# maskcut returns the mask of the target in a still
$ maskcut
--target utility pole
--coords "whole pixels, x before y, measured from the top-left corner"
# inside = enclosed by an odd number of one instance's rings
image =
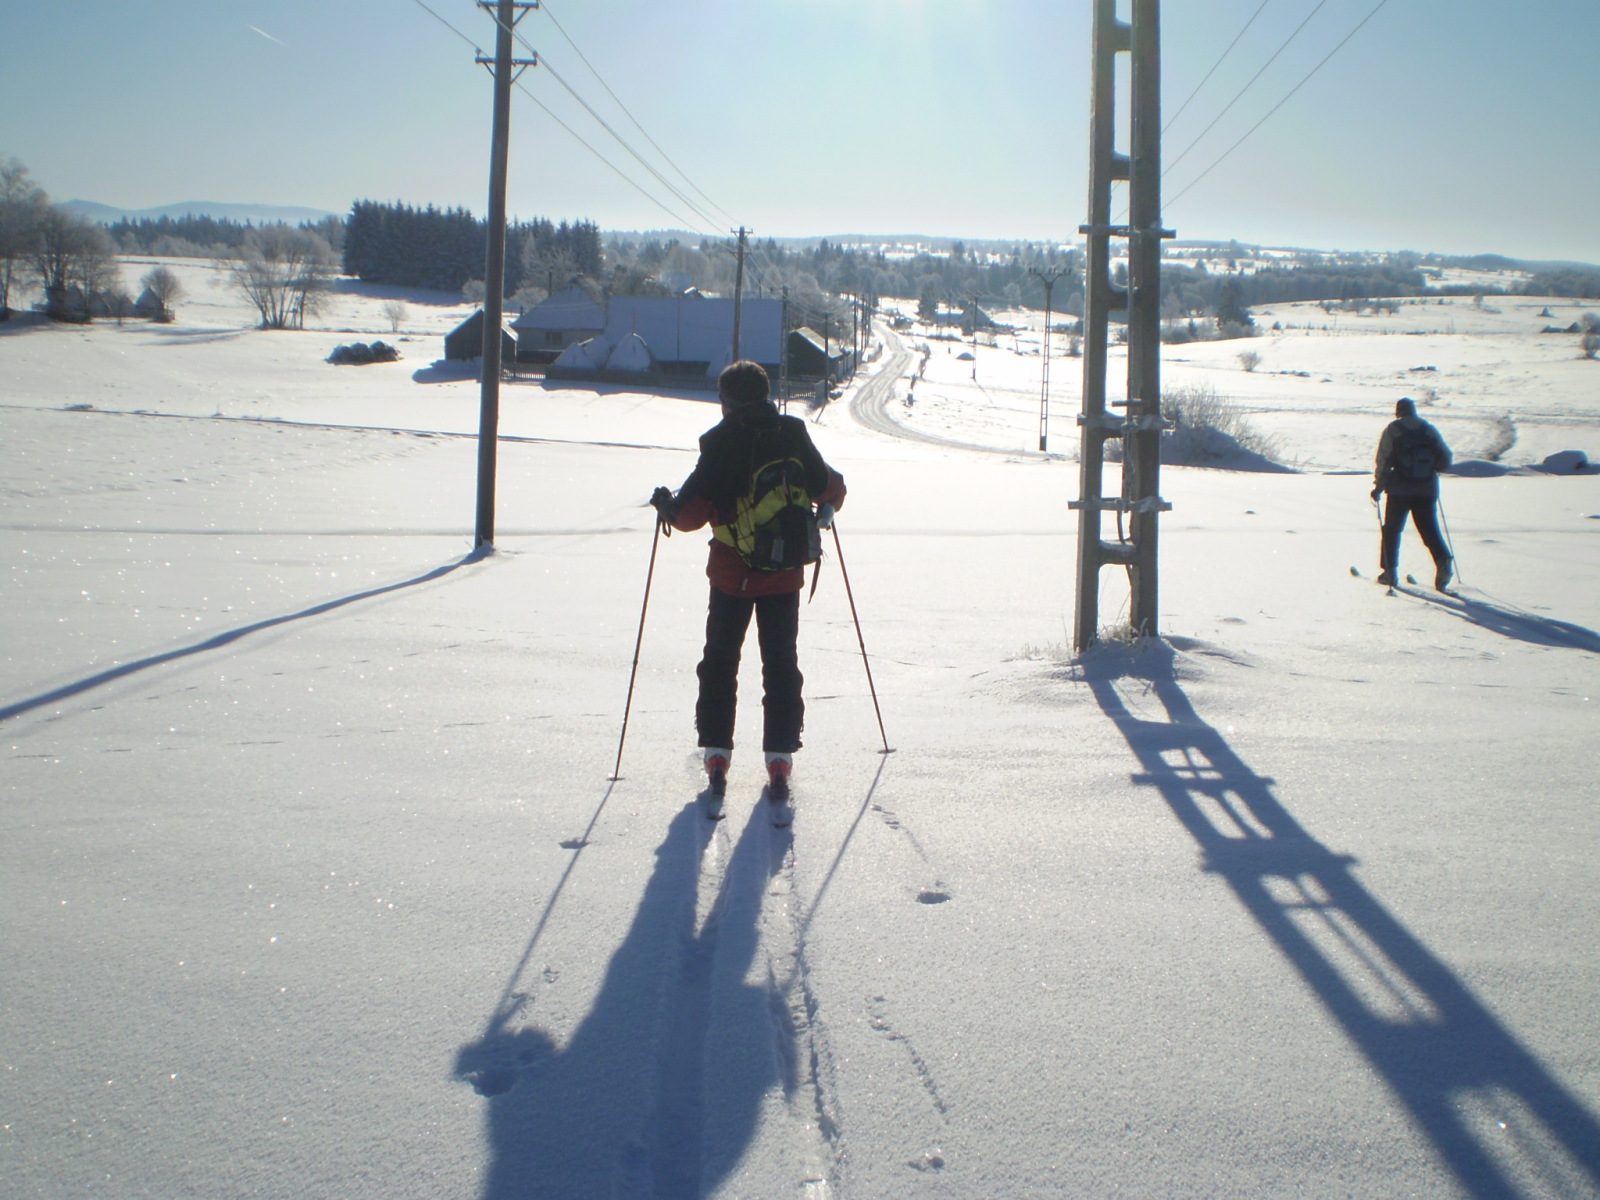
[[[780,333],[780,394],[782,398],[781,408],[785,413],[789,394],[789,386],[788,367],[789,363],[788,340],[789,332],[788,299],[789,290],[788,285],[782,285]]]
[[[537,58],[512,59],[512,38],[514,26],[526,10],[538,7],[538,0],[480,0],[480,6],[494,13],[497,26],[496,51],[492,61],[479,53],[474,61],[494,67],[493,114],[483,324],[475,548],[493,545],[494,531],[499,395],[502,364],[502,336],[507,176],[511,87],[524,67],[536,65]]]
[[[1039,278],[1043,284],[1045,292],[1045,307],[1039,436],[1039,450],[1044,453],[1047,449],[1049,383],[1050,379],[1052,298],[1054,282],[1068,272],[1061,270],[1042,272],[1036,268],[1029,268],[1029,275]]]
[[[1074,639],[1077,650],[1089,648],[1098,636],[1098,570],[1109,563],[1127,567],[1131,581],[1130,622],[1135,635],[1152,636],[1158,632],[1158,517],[1172,507],[1159,496],[1159,453],[1161,432],[1159,315],[1161,239],[1173,236],[1160,222],[1159,0],[1131,0],[1131,23],[1116,18],[1117,0],[1093,0],[1089,221],[1079,229],[1086,237],[1083,406],[1081,414],[1080,497],[1070,505],[1079,512],[1078,572]],[[1128,368],[1126,399],[1112,404],[1127,410],[1121,418],[1107,411],[1106,386],[1110,313],[1115,309],[1127,312]],[[1130,153],[1125,156],[1114,151],[1115,55],[1130,54]],[[1104,442],[1116,436],[1123,439],[1121,496],[1103,496]],[[1114,289],[1110,275],[1110,238],[1129,240],[1128,291]],[[1130,540],[1106,543],[1101,537],[1101,512],[1107,510],[1130,514]],[[1112,184],[1118,180],[1128,181],[1130,219],[1125,227],[1110,224]]]
[[[732,351],[732,362],[741,359],[741,326],[744,262],[746,247],[747,230],[742,226],[737,231],[738,241],[737,245],[736,272],[733,324]]]
[[[855,375],[861,354],[860,319],[860,296],[854,294],[851,298],[852,332],[852,351],[851,378]]]

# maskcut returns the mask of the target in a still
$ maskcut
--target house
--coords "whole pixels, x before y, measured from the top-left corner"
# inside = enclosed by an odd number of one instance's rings
[[[445,359],[461,361],[482,358],[484,312],[480,309],[445,336]],[[516,342],[510,333],[501,329],[502,341],[501,352],[503,364],[514,362],[516,354]]]
[[[788,358],[788,373],[791,378],[840,379],[851,373],[852,353],[847,343],[836,338],[828,339],[807,326],[790,331],[786,343]]]
[[[569,346],[599,335],[606,328],[606,308],[600,290],[588,279],[579,279],[549,296],[539,304],[521,314],[511,325],[516,334],[516,357],[519,362],[551,363]]]
[[[172,311],[159,300],[150,288],[146,287],[134,303],[133,314],[138,317],[163,322],[170,322],[173,318]]]

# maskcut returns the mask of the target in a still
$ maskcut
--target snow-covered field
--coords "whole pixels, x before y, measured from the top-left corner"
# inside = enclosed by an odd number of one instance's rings
[[[682,480],[716,407],[704,399],[505,385],[495,554],[472,558],[478,384],[435,366],[441,335],[471,311],[450,297],[410,297],[408,321],[392,334],[378,295],[352,286],[308,332],[263,333],[200,264],[178,264],[190,292],[174,325],[0,326],[0,542],[6,563],[0,705],[7,756],[0,806],[0,1195],[320,1197],[1590,1197],[1600,1193],[1600,790],[1593,767],[1600,693],[1600,477],[1530,470],[1558,449],[1600,453],[1600,370],[1517,299],[1333,320],[1311,305],[1255,314],[1279,335],[1167,348],[1167,380],[1208,382],[1277,439],[1298,473],[1163,470],[1162,643],[1072,656],[1077,359],[1055,358],[1050,455],[1038,455],[1038,335],[976,351],[936,341],[912,406],[899,368],[885,413],[917,433],[986,449],[886,436],[831,405],[813,435],[852,489],[838,527],[892,754],[883,749],[836,554],[801,622],[809,711],[792,834],[768,828],[753,738],[737,747],[725,822],[703,821],[691,713],[705,601],[701,537],[659,543],[620,781],[610,782],[651,551],[650,489]],[[1411,394],[1466,459],[1507,415],[1519,436],[1498,467],[1445,479],[1445,510],[1462,573],[1459,596],[1374,587],[1377,536],[1366,471],[1394,399]],[[322,359],[355,338],[397,342],[397,364],[335,368]],[[1101,612],[1113,624],[1127,588],[1106,571]],[[760,676],[747,661],[742,731],[753,728]],[[1426,554],[1408,531],[1401,567],[1426,580]]]

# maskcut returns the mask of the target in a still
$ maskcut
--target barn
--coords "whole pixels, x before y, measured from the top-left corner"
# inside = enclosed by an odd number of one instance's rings
[[[447,360],[463,361],[482,358],[484,312],[480,309],[445,336],[445,356]],[[502,362],[511,363],[516,359],[516,341],[509,332],[502,329]]]

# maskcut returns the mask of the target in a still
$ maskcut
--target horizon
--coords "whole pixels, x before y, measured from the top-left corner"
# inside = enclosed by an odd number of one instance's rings
[[[609,230],[677,224],[712,237],[744,224],[757,236],[810,237],[830,228],[959,229],[964,240],[1068,242],[1085,216],[1089,0],[957,6],[950,0],[827,1],[730,13],[704,0],[666,10],[635,0],[571,7],[529,11],[519,30],[542,58],[513,95],[509,210],[582,216]],[[1600,35],[1584,0],[1517,6],[1462,0],[1441,23],[1426,6],[1380,1],[1354,9],[1220,0],[1199,10],[1174,6],[1163,17],[1163,110],[1167,122],[1164,222],[1184,239],[1272,246],[1417,247],[1456,257],[1492,253],[1522,260],[1600,262],[1600,230],[1588,219],[1600,167],[1580,146]],[[0,21],[0,155],[22,160],[46,191],[141,210],[168,196],[211,194],[224,178],[231,194],[339,212],[349,196],[424,195],[439,206],[486,209],[490,84],[472,49],[492,41],[493,23],[465,0],[420,0],[373,10],[292,0],[236,8],[173,0],[156,20],[130,7],[10,6]],[[652,176],[582,106],[600,115],[658,174]],[[317,87],[284,89],[289,78],[316,78]]]
[[[1273,244],[1237,238],[1176,239],[1164,242],[1164,249],[1236,246],[1243,250],[1331,255],[1369,255],[1383,257],[1412,253],[1426,259],[1461,260],[1485,258],[1502,259],[1518,267],[1576,267],[1600,270],[1600,263],[1568,258],[1548,259],[1526,258],[1491,250],[1466,255],[1416,247],[1321,247],[1298,244]],[[117,217],[93,216],[89,219],[112,225],[123,220],[181,219],[183,215],[208,216],[241,224],[252,223],[250,218],[220,215],[223,210],[238,209],[253,212],[305,212],[304,221],[348,217],[348,213],[291,204],[273,205],[242,202],[181,201],[133,210],[79,197],[57,202],[68,207],[101,209],[116,213]],[[970,247],[1030,245],[1081,246],[1082,237],[1065,240],[1037,238],[986,238],[966,235],[901,232],[833,232],[770,236],[778,244],[829,242],[841,245],[884,244],[927,246],[962,243]],[[601,237],[674,238],[702,239],[707,236],[688,229],[656,228],[601,228]],[[539,215],[508,214],[508,224],[541,219],[559,222],[588,219]],[[399,201],[417,207],[425,207],[428,202]],[[264,218],[254,224],[275,223]]]

